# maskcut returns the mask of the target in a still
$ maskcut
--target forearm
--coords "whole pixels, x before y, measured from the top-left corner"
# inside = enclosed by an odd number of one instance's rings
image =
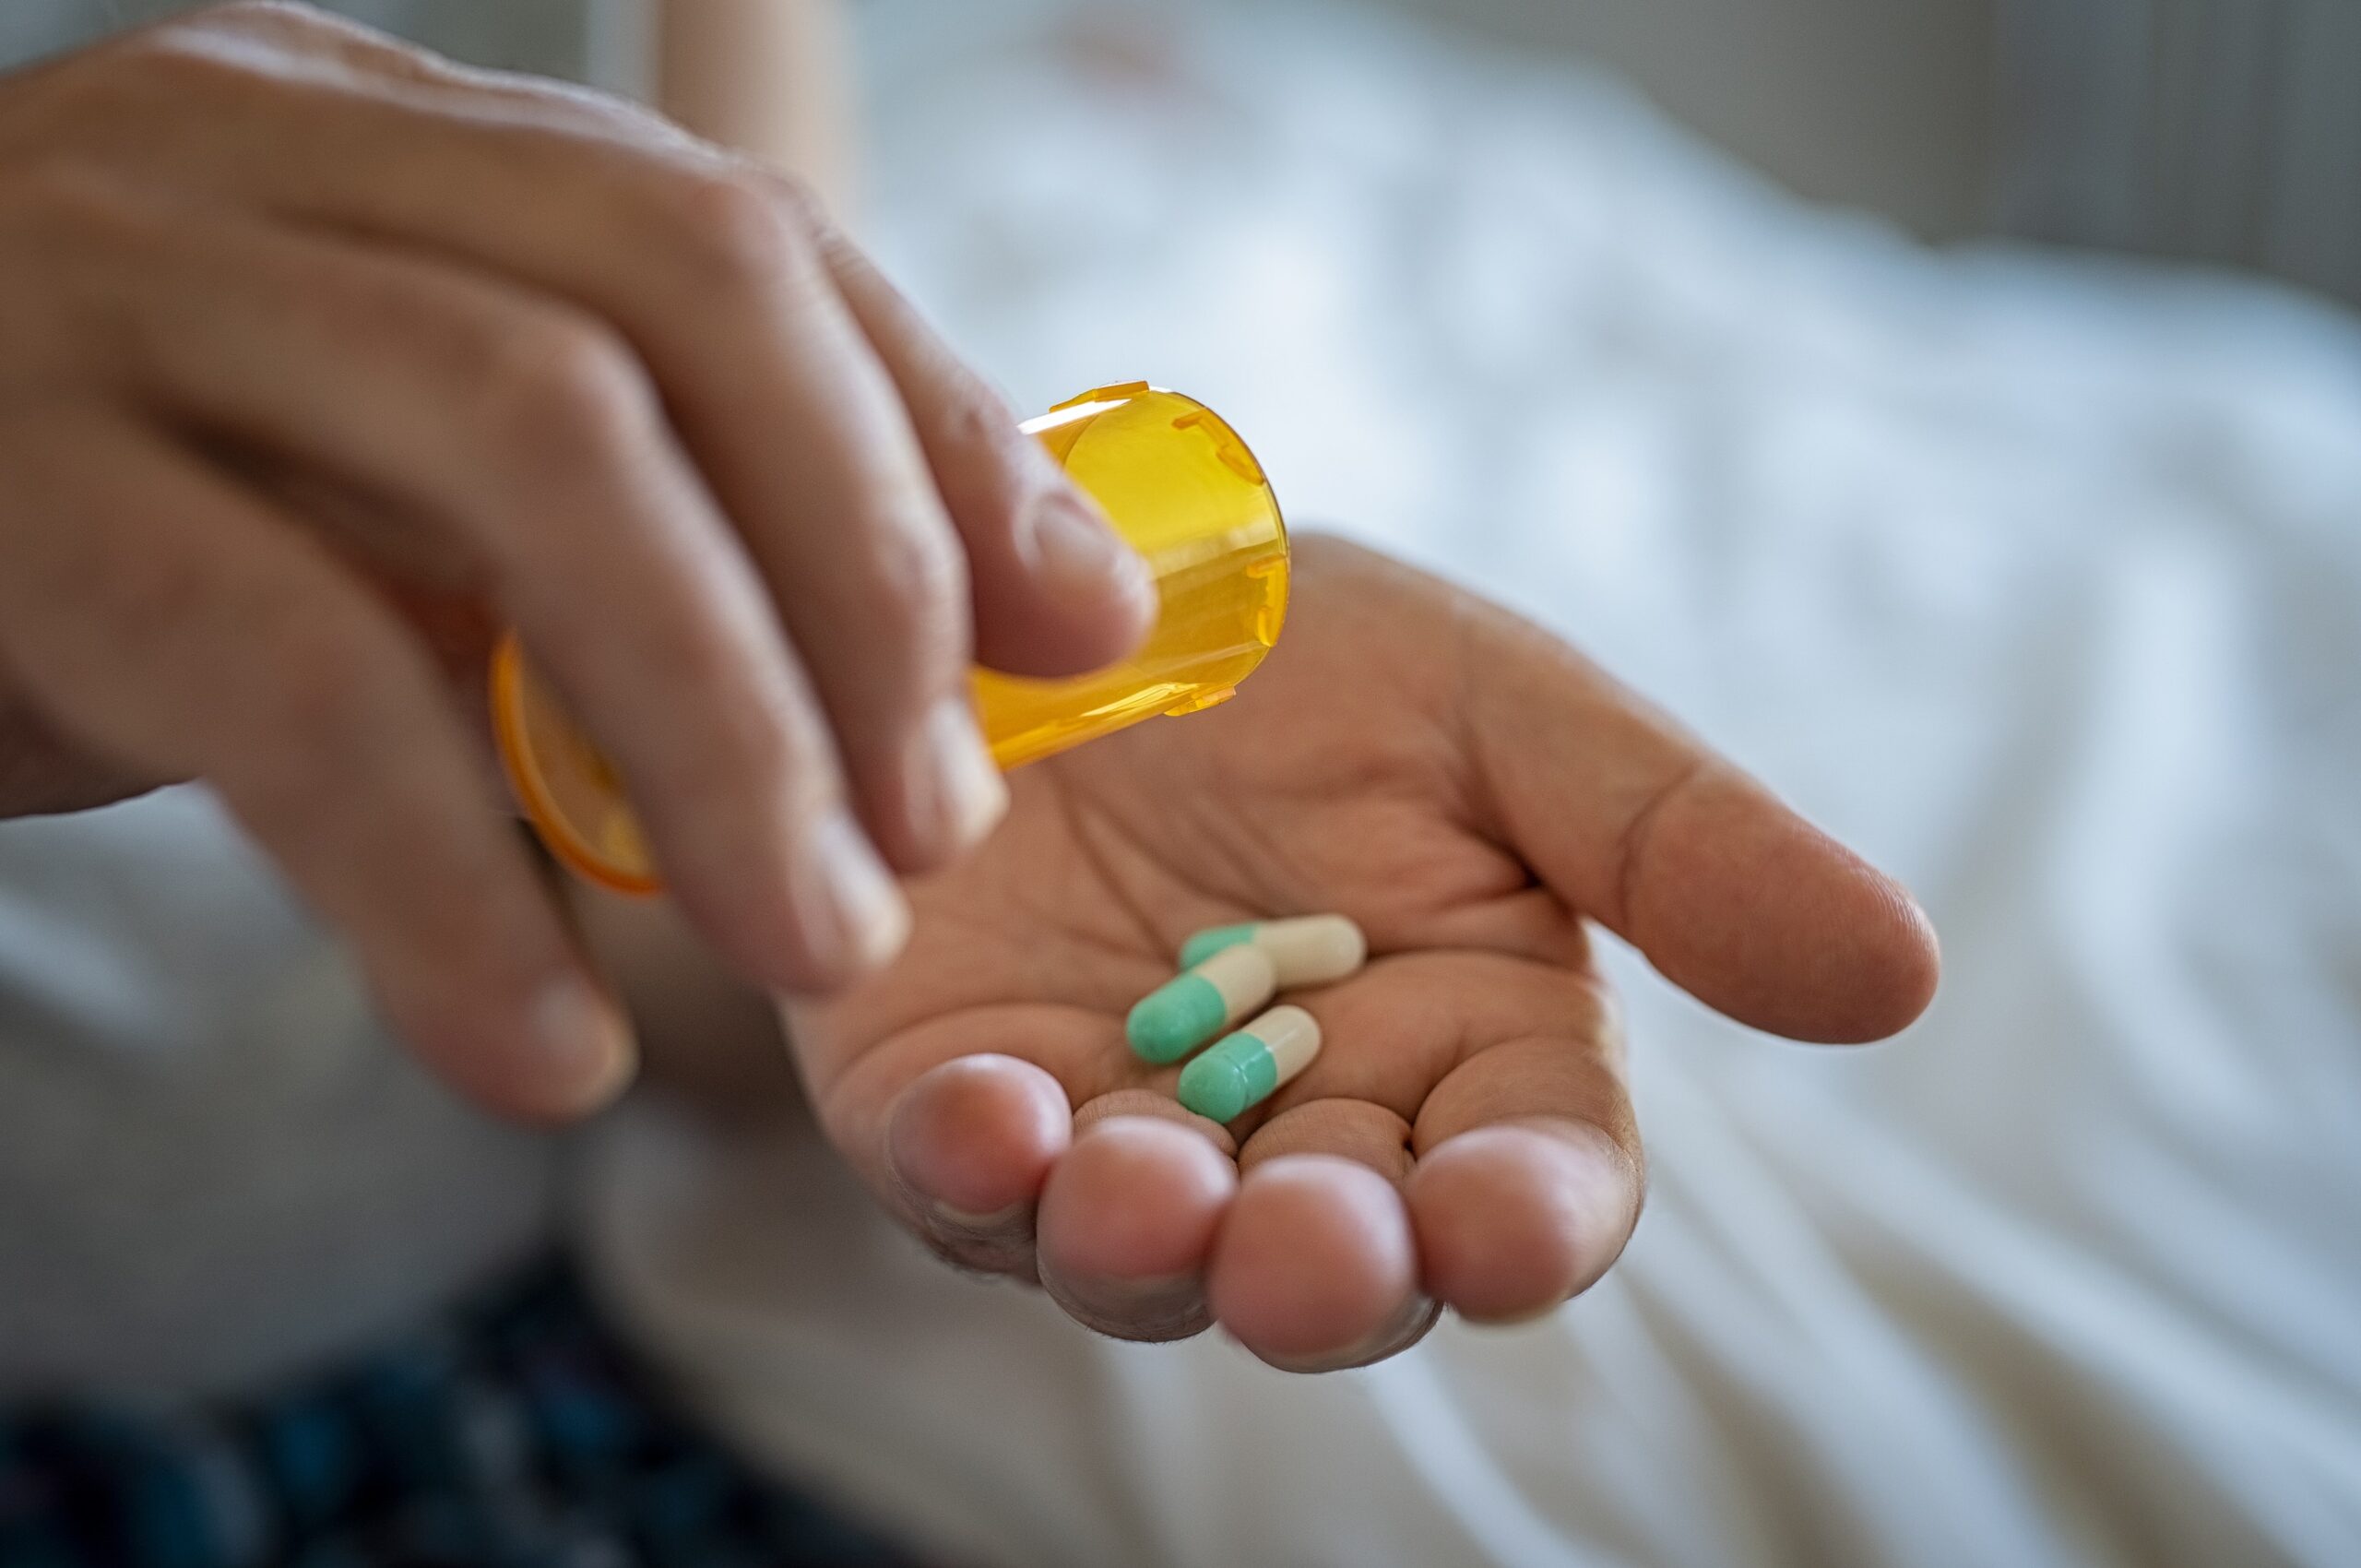
[[[835,211],[844,212],[849,196],[852,148],[848,53],[842,11],[836,0],[662,0],[656,41],[658,107],[684,127],[717,143],[739,148],[805,180]]]

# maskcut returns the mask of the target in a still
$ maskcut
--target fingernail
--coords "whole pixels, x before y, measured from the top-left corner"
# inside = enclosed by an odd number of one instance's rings
[[[796,896],[813,958],[831,971],[865,972],[884,964],[898,952],[909,930],[910,915],[901,892],[850,813],[839,808],[820,817],[806,831]]]
[[[548,983],[535,1002],[532,1014],[533,1040],[552,1112],[562,1115],[583,1115],[611,1101],[633,1077],[637,1051],[622,1012],[593,986],[577,977],[566,976]]]
[[[1155,589],[1145,562],[1116,535],[1104,518],[1070,493],[1061,490],[1045,496],[1034,508],[1032,538],[1035,570],[1053,593],[1062,596],[1101,594],[1111,587],[1128,595],[1152,600]]]
[[[985,837],[1003,814],[1009,800],[1006,783],[988,754],[967,699],[956,696],[944,699],[929,714],[912,739],[905,772],[910,826],[921,842],[942,846],[945,852],[962,851]]]
[[[1281,1371],[1308,1374],[1347,1370],[1373,1362],[1409,1346],[1421,1336],[1439,1313],[1438,1304],[1427,1295],[1414,1292],[1381,1327],[1350,1347],[1318,1356],[1299,1358],[1264,1356],[1264,1362]]]
[[[1085,1325],[1112,1336],[1143,1341],[1162,1341],[1189,1336],[1211,1325],[1212,1318],[1200,1275],[1191,1274],[1129,1278],[1099,1277],[1083,1283],[1055,1278],[1044,1270],[1043,1284],[1062,1308]]]
[[[990,1214],[972,1214],[929,1199],[924,1203],[929,1241],[938,1253],[960,1267],[992,1275],[1013,1275],[1026,1278],[1035,1277],[1034,1240],[1035,1204],[1027,1199]]]
[[[976,1214],[937,1202],[929,1203],[930,1213],[945,1229],[976,1238],[996,1238],[1022,1229],[1028,1229],[1035,1205],[1028,1199],[988,1214]]]

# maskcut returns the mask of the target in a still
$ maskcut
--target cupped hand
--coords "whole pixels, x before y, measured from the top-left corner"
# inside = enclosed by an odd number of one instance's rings
[[[629,1063],[623,1027],[521,846],[449,676],[479,668],[493,629],[508,624],[620,767],[681,903],[715,945],[770,990],[825,991],[890,956],[908,921],[894,874],[940,866],[989,829],[1005,800],[965,700],[970,659],[1021,673],[1074,672],[1119,657],[1145,629],[1154,590],[1095,510],[792,184],[699,143],[644,111],[558,85],[471,71],[295,6],[243,3],[202,12],[0,80],[0,815],[77,808],[170,779],[204,778],[357,951],[393,1024],[465,1090],[512,1112],[575,1111],[612,1091]]]
[[[1266,1361],[1299,1370],[1360,1364],[1411,1344],[1444,1306],[1486,1322],[1546,1312],[1599,1277],[1631,1234],[1643,1190],[1641,1140],[1627,1095],[1617,1008],[1595,965],[1590,926],[1615,931],[1700,1000],[1748,1024],[1804,1039],[1860,1042],[1899,1030],[1930,1000],[1938,968],[1933,934],[1905,893],[1549,636],[1442,583],[1335,540],[1303,540],[1285,636],[1233,702],[1198,717],[1153,722],[1014,774],[1012,813],[974,858],[915,886],[916,932],[894,968],[828,1004],[789,1008],[793,1046],[824,1125],[876,1191],[943,1255],[972,1268],[1038,1278],[1076,1319],[1126,1338],[1180,1337],[1218,1322]],[[1192,1116],[1172,1097],[1179,1068],[1145,1065],[1124,1044],[1125,1010],[1170,974],[1180,941],[1207,924],[1334,909],[1366,928],[1372,957],[1358,975],[1296,996],[1323,1024],[1325,1050],[1304,1074],[1228,1128]]]

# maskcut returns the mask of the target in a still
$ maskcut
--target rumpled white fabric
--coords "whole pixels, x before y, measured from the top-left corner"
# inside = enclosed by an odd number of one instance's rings
[[[1941,998],[1904,1039],[1865,1051],[1811,1050],[1748,1035],[1624,962],[1654,1189],[1636,1241],[1608,1280],[1549,1320],[1508,1332],[1443,1326],[1417,1352],[1365,1372],[1304,1380],[1267,1371],[1218,1336],[1150,1348],[1094,1339],[1038,1297],[945,1272],[883,1220],[811,1134],[729,1142],[652,1111],[615,1125],[594,1163],[589,1224],[607,1292],[710,1415],[755,1454],[811,1474],[975,1562],[1016,1565],[2361,1563],[2361,325],[2287,292],[2213,277],[1999,249],[1940,255],[1768,190],[1593,75],[1344,10],[1270,5],[1123,12],[895,4],[872,9],[883,124],[874,232],[900,278],[1029,409],[1094,384],[1146,376],[1205,397],[1254,442],[1298,525],[1323,517],[1538,616],[1649,690],[1923,894],[1948,946]]]

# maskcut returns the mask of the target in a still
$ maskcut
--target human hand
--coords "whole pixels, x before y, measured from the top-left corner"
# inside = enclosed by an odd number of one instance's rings
[[[1013,812],[978,855],[914,888],[915,937],[895,967],[828,1004],[789,1008],[789,1035],[823,1125],[879,1194],[938,1251],[964,1266],[1039,1279],[1074,1318],[1114,1336],[1158,1340],[1220,1324],[1267,1361],[1306,1371],[1377,1360],[1415,1341],[1442,1305],[1485,1322],[1538,1313],[1585,1288],[1613,1262],[1635,1223],[1643,1177],[1615,1006],[1594,963],[1587,921],[1617,932],[1699,999],[1750,1025],[1802,1039],[1858,1042],[1896,1031],[1924,1009],[1937,980],[1934,935],[1905,894],[1545,633],[1443,584],[1335,540],[1299,540],[1290,618],[1276,648],[1229,705],[1178,722],[1152,722],[1014,774]],[[1367,968],[1335,986],[1288,996],[1320,1018],[1326,1048],[1304,1074],[1228,1129],[1190,1115],[1170,1096],[1180,1068],[1146,1066],[1124,1044],[1126,1008],[1170,975],[1179,941],[1208,924],[1333,909],[1356,918],[1372,944]]]
[[[603,1099],[629,1068],[626,1033],[503,814],[481,736],[451,692],[471,690],[493,627],[510,624],[622,772],[683,910],[749,978],[773,991],[824,992],[889,956],[908,923],[895,875],[942,866],[989,829],[1005,802],[966,702],[970,659],[1025,674],[1076,672],[1121,656],[1145,629],[1155,600],[1144,569],[1054,464],[790,183],[701,144],[643,111],[557,85],[469,71],[302,8],[245,3],[147,30],[0,82],[0,814],[80,808],[170,779],[206,778],[314,906],[350,938],[394,1026],[458,1086],[500,1110],[558,1115]]]

